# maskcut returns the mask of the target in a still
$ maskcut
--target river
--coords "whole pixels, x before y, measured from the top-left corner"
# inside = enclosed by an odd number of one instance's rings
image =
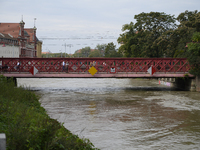
[[[93,143],[95,147],[104,150],[159,150],[180,150],[190,150],[200,150],[200,92],[179,91],[163,85],[159,85],[157,80],[141,79],[107,79],[103,78],[99,79],[85,79],[81,78],[75,79],[68,78],[56,79],[38,79],[28,78],[26,79],[17,79],[18,86],[22,85],[36,91],[41,97],[40,101],[42,106],[45,108],[49,116],[64,124],[64,126],[74,134],[78,135],[81,138],[87,138]]]

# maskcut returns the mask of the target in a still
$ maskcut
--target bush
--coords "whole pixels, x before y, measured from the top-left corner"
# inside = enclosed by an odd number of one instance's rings
[[[187,58],[191,67],[190,72],[192,74],[198,76],[200,76],[200,32],[195,32],[197,33],[194,33],[192,40],[194,42],[192,42],[187,45],[188,47],[188,49],[186,53]]]
[[[92,143],[87,139],[81,139],[76,135],[74,135],[61,124],[57,121],[49,117],[43,107],[41,107],[39,101],[38,102],[39,97],[35,94],[29,90],[25,90],[25,89],[21,87],[17,88],[12,81],[12,79],[8,80],[4,77],[0,75],[0,133],[5,133],[7,140],[7,149],[10,150],[62,150],[66,149],[73,150],[91,150],[96,149]]]

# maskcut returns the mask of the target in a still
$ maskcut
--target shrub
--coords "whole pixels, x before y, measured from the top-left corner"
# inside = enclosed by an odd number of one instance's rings
[[[22,87],[17,88],[12,81],[12,79],[8,80],[4,77],[0,75],[0,133],[5,133],[7,140],[7,149],[10,150],[62,150],[67,149],[72,150],[70,149],[77,150],[91,150],[96,149],[92,143],[87,139],[81,139],[76,135],[74,135],[61,124],[56,120],[50,118],[47,114],[44,108],[40,106],[39,100],[38,102],[39,97],[31,91],[27,90]]]

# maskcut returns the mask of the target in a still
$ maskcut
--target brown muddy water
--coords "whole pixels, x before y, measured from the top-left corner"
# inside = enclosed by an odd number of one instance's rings
[[[87,138],[93,143],[95,147],[104,150],[166,150],[192,150],[200,150],[200,93],[196,92],[183,91],[179,91],[163,85],[159,85],[157,80],[141,79],[68,79],[33,79],[17,79],[18,86],[22,85],[36,91],[43,96],[40,99],[41,104],[46,110],[49,116],[64,124],[64,126],[74,134],[78,135],[81,138]]]

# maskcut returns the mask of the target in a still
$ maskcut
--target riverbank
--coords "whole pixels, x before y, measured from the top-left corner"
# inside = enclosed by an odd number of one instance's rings
[[[47,114],[44,108],[40,106],[39,100],[39,96],[29,90],[26,90],[22,87],[16,87],[12,81],[8,81],[5,77],[1,76],[0,79],[0,133],[6,133],[6,145],[8,150],[13,150],[17,149],[24,150],[28,149],[31,150],[40,149],[44,150],[69,149],[80,150],[78,149],[85,150],[97,150],[91,142],[87,139],[81,139],[76,135],[73,134],[68,130],[61,124],[56,120],[50,118]]]

